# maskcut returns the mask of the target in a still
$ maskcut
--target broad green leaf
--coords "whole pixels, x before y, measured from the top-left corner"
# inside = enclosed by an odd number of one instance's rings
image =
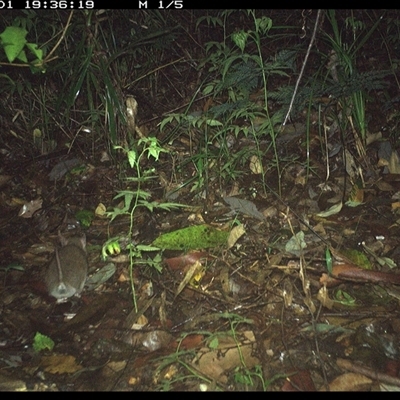
[[[247,33],[242,30],[242,31],[237,32],[232,34],[232,39],[235,44],[242,50],[240,51],[244,51],[248,35]]]
[[[25,29],[17,27],[9,26],[0,35],[1,43],[3,47],[6,54],[7,58],[10,63],[14,61],[18,57],[22,51],[27,41],[26,40],[27,31]],[[26,60],[26,56],[24,54],[23,58]]]
[[[132,169],[135,165],[135,164],[137,157],[136,151],[132,150],[127,152],[128,161]]]
[[[37,44],[33,43],[26,43],[26,47],[34,54],[37,59],[41,61],[43,58],[43,50],[39,49]]]

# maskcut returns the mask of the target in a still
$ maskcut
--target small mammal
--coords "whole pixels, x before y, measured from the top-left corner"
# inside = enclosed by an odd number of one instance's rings
[[[59,300],[68,298],[74,295],[78,295],[83,289],[86,279],[88,266],[86,252],[86,236],[77,236],[66,238],[60,235],[61,244],[61,248],[56,249],[55,254],[47,270],[45,280],[49,294]]]

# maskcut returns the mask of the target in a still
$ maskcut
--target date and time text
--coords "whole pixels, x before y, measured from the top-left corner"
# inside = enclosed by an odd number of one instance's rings
[[[49,9],[60,10],[64,9],[69,10],[77,9],[88,10],[100,8],[98,4],[96,8],[96,0],[0,0],[0,10],[15,9],[35,10],[40,9]],[[183,0],[138,0],[134,8],[141,9],[183,9]]]

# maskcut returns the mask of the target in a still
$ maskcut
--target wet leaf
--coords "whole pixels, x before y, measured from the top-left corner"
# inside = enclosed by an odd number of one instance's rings
[[[179,348],[184,349],[192,349],[197,348],[200,346],[204,339],[204,335],[198,334],[192,334],[183,338],[179,343]]]
[[[232,39],[237,46],[242,50],[240,51],[244,51],[244,47],[245,47],[248,35],[249,34],[242,30],[238,32],[232,34]]]
[[[327,289],[327,285],[322,282],[320,282],[324,285],[319,289],[317,296],[317,299],[320,301],[323,306],[331,310],[334,306],[334,302],[329,296],[328,290]],[[329,275],[324,274],[327,276]]]
[[[209,348],[214,350],[218,348],[219,344],[219,341],[217,337],[214,337],[208,344]]]

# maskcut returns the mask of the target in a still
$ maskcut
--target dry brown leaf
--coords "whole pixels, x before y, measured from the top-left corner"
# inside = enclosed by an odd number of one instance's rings
[[[96,208],[95,211],[95,215],[101,217],[105,215],[106,211],[106,207],[103,203],[99,203]]]
[[[182,349],[193,349],[199,347],[201,343],[204,339],[204,336],[199,334],[192,334],[194,335],[189,335],[184,338],[183,340],[179,340],[179,348]]]
[[[304,187],[307,182],[307,177],[304,175],[298,175],[297,177],[296,175],[295,181],[295,185],[300,185]]]
[[[399,157],[397,153],[397,151],[392,151],[389,161],[388,169],[391,174],[400,174],[400,162]]]
[[[393,210],[397,210],[395,209],[400,208],[400,202],[394,202],[396,203],[392,203],[392,205],[391,205]]]
[[[365,391],[370,389],[373,382],[372,380],[364,375],[356,373],[347,373],[342,375],[341,375],[332,381],[329,385],[330,391]]]
[[[192,363],[200,372],[211,378],[223,383],[227,383],[227,378],[226,373],[239,366],[242,364],[242,360],[248,369],[252,368],[256,365],[260,363],[259,359],[253,356],[254,346],[255,340],[253,332],[250,331],[244,334],[247,340],[243,340],[240,344],[240,353],[237,347],[237,344],[231,336],[219,337],[218,349],[201,348]]]
[[[394,187],[389,183],[381,180],[377,182],[376,183],[377,188],[381,191],[394,191]]]
[[[6,175],[1,174],[0,177],[0,188],[5,185],[5,184],[11,180],[12,176]]]
[[[229,249],[236,243],[238,239],[246,233],[245,229],[243,225],[243,223],[232,228],[229,235],[227,242],[228,248]]]
[[[221,270],[219,277],[219,279],[221,283],[223,292],[227,295],[231,293],[230,287],[229,280],[230,271],[228,267],[222,267]]]
[[[262,164],[258,156],[254,155],[252,157],[251,155],[249,167],[253,174],[261,174],[263,170],[262,169]]]
[[[316,391],[316,389],[310,373],[308,370],[299,370],[293,374],[289,372],[285,382],[282,387],[280,391],[286,392],[291,391],[289,392],[312,391]]]
[[[203,251],[192,251],[192,252],[176,257],[169,258],[164,260],[168,267],[173,271],[184,271],[196,262],[200,262],[201,258],[209,258],[208,253]]]
[[[182,291],[189,283],[195,275],[196,274],[200,273],[203,269],[203,265],[198,261],[196,261],[196,262],[192,264],[186,273],[177,290],[175,296],[178,296]]]
[[[115,372],[119,372],[123,370],[126,366],[127,365],[127,361],[125,360],[121,361],[112,361],[107,364],[108,367]]]
[[[34,200],[33,200],[24,204],[20,210],[18,214],[19,217],[27,218],[31,218],[34,213],[38,210],[42,208],[43,199],[39,198]]]
[[[82,369],[82,366],[76,363],[76,358],[70,355],[54,354],[50,356],[43,356],[42,359],[41,364],[46,372],[54,374],[74,373]]]
[[[322,305],[330,310],[332,309],[334,305],[334,301],[333,300],[329,298],[328,292],[326,286],[324,286],[326,285],[322,286],[318,292],[317,297],[317,298],[322,304]]]
[[[140,342],[143,347],[150,351],[154,351],[158,350],[162,348],[166,348],[173,339],[173,336],[168,332],[161,330],[155,330],[150,332],[146,332],[140,335]]]
[[[367,146],[372,143],[381,139],[382,137],[382,133],[380,130],[379,132],[373,133],[367,133],[366,138],[366,144]]]

